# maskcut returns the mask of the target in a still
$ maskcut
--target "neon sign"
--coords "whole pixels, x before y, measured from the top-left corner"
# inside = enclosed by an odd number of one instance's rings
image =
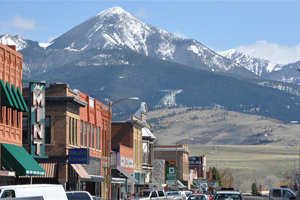
[[[30,98],[30,113],[31,133],[31,155],[34,157],[45,157],[45,103],[45,85],[46,83],[42,81],[42,82],[37,81],[35,82],[29,82],[30,84],[30,89],[31,93]]]

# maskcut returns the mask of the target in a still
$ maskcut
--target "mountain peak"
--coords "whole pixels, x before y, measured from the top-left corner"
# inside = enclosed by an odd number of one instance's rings
[[[115,14],[120,14],[127,13],[123,8],[116,6],[111,8],[110,8],[103,11],[96,15],[97,16],[101,16]]]

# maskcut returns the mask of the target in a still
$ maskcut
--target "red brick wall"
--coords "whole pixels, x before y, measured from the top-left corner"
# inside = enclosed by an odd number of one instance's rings
[[[132,123],[112,123],[111,139],[112,143],[112,148],[113,148],[117,147],[118,143],[120,143],[125,146],[133,148],[133,134],[132,132],[133,128],[131,124]]]
[[[120,145],[120,156],[127,158],[133,159],[133,147],[129,147],[122,145]],[[133,171],[133,168],[127,167],[122,166],[122,168],[123,168],[129,173],[133,173],[134,169]]]
[[[22,54],[18,53],[15,46],[7,46],[1,43],[0,44],[0,79],[2,79],[4,83],[8,82],[11,86],[13,83],[15,87],[19,87],[22,92],[22,62],[23,58]],[[13,111],[10,108],[8,109],[3,105],[0,114],[0,143],[2,142],[22,146],[22,134],[21,130],[22,126],[22,112]],[[13,120],[10,119],[13,112]],[[17,117],[18,114],[18,119]]]

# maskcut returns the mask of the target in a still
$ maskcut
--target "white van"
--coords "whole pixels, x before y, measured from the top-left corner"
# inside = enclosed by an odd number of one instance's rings
[[[40,196],[38,197],[43,197],[44,200],[67,200],[67,197],[64,189],[62,185],[57,184],[32,184],[30,185],[16,185],[0,186],[0,198],[14,198],[35,197]]]

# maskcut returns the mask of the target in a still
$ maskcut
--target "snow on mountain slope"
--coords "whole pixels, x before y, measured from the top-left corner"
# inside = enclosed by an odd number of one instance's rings
[[[9,45],[13,45],[17,46],[17,51],[21,50],[27,47],[27,42],[19,35],[18,35],[14,37],[7,34],[0,36],[0,41],[2,44]]]
[[[104,49],[120,49],[131,50],[140,54],[164,60],[170,61],[203,69],[213,71],[230,71],[230,73],[234,73],[238,70],[238,75],[249,76],[254,76],[256,75],[240,66],[234,62],[224,58],[218,54],[203,45],[197,41],[190,39],[184,39],[169,33],[152,25],[145,24],[120,7],[113,7],[103,11],[80,24],[54,40],[52,45],[46,48],[64,49],[71,51],[81,51],[93,48]],[[236,68],[241,68],[237,70],[233,70]]]
[[[274,71],[277,71],[282,69],[283,65],[277,64],[272,63],[266,60],[257,58],[251,56],[238,51],[233,49],[228,50],[223,52],[218,52],[218,54],[222,55],[222,56],[231,60],[245,67],[245,68],[259,76],[262,76],[268,73],[270,73]]]

